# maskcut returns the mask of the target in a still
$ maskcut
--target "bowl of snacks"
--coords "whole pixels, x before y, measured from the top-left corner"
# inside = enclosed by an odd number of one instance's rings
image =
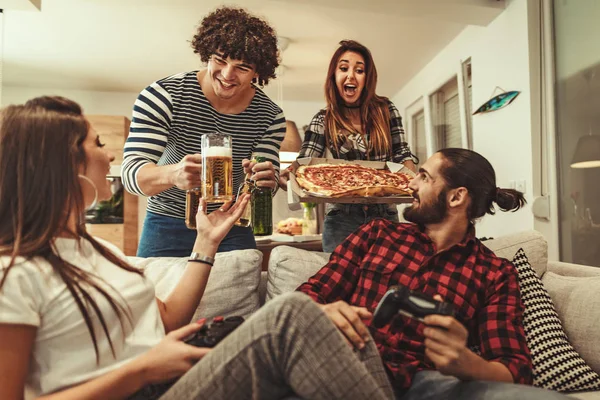
[[[281,234],[292,235],[301,235],[303,228],[303,219],[299,218],[290,217],[281,221],[277,224],[276,231]]]

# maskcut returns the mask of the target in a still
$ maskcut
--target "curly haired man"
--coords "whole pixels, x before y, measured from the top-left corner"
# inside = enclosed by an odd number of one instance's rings
[[[285,133],[285,118],[283,112],[260,88],[274,78],[279,61],[275,30],[266,22],[242,9],[222,7],[207,15],[201,22],[191,43],[193,48],[207,68],[202,70],[180,73],[154,82],[142,91],[135,102],[129,136],[124,148],[122,175],[125,187],[131,193],[149,197],[146,216],[138,250],[138,257],[190,255],[196,235],[185,227],[185,190],[200,186],[201,155],[200,136],[205,133],[218,132],[231,134],[233,143],[233,168],[234,190],[242,183],[245,174],[252,172],[252,177],[261,186],[276,188],[279,174],[279,148]],[[221,244],[219,252],[257,247],[251,229],[235,226]],[[268,161],[256,164],[249,161],[251,155],[264,156]],[[219,206],[214,204],[209,211]]]

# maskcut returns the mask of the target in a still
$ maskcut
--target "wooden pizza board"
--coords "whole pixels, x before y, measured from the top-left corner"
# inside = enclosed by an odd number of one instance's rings
[[[335,197],[321,196],[309,193],[302,189],[297,182],[294,174],[292,172],[288,181],[288,205],[294,205],[302,202],[321,203],[335,203],[358,204],[405,204],[413,202],[412,196],[384,196],[362,197]],[[377,169],[383,169],[387,166],[390,171],[395,172],[401,171],[411,176],[415,175],[411,170],[398,163],[388,162],[364,161],[350,161],[338,159],[318,158],[309,158],[298,159],[297,162],[301,165],[332,164],[356,164]]]

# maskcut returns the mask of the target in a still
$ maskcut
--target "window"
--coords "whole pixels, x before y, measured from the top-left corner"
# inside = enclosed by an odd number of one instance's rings
[[[472,121],[473,115],[472,85],[472,67],[471,60],[470,58],[462,63],[462,77],[464,90],[465,100],[465,120],[465,124],[467,139],[466,147],[472,149]]]
[[[600,184],[600,117],[598,111],[600,100],[600,63],[597,57],[597,39],[600,35],[600,26],[597,22],[600,17],[600,3],[593,1],[552,2],[553,9],[554,47],[555,80],[554,85],[555,125],[555,148],[556,154],[548,157],[556,157],[556,162],[558,197],[558,230],[560,242],[560,259],[565,262],[596,266],[600,265]]]
[[[432,123],[433,129],[433,135],[435,151],[443,148],[454,147],[463,147],[462,142],[462,137],[459,99],[457,78],[455,77],[446,84],[431,96]]]
[[[419,164],[423,164],[427,159],[427,146],[426,142],[425,121],[425,117],[424,110],[423,110],[413,115],[412,119],[413,135],[413,140],[412,149],[413,153],[417,156],[419,160]]]

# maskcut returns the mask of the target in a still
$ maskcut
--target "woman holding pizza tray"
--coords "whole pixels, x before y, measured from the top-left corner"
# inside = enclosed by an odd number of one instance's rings
[[[347,160],[391,161],[403,164],[414,171],[415,167],[412,154],[406,142],[401,117],[394,104],[390,100],[375,93],[377,82],[377,71],[370,51],[358,42],[344,39],[333,55],[329,65],[325,86],[327,106],[314,116],[305,133],[305,137],[298,158],[309,157],[328,157]],[[323,251],[330,252],[350,234],[363,224],[375,218],[384,218],[398,222],[398,213],[395,205],[383,204],[328,204],[324,222],[323,241]],[[294,171],[299,166],[296,161],[290,168],[282,173],[279,183],[285,190],[290,170]]]

